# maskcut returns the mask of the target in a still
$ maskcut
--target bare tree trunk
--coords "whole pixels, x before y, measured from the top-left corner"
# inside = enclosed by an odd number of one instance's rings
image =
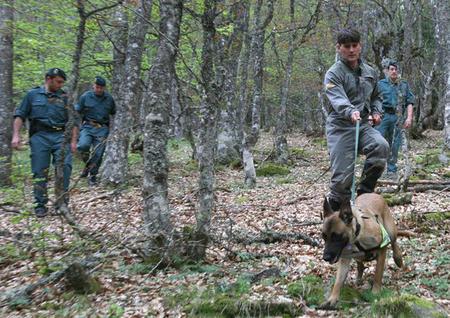
[[[125,77],[122,81],[120,92],[121,97],[117,104],[117,111],[112,129],[107,144],[104,163],[102,173],[102,178],[103,182],[117,185],[125,181],[128,174],[128,147],[133,124],[138,123],[139,117],[139,111],[138,107],[139,103],[137,99],[140,86],[141,63],[145,38],[148,28],[148,19],[150,19],[150,15],[152,4],[152,0],[140,0],[137,8],[134,14],[135,18],[129,30],[125,64]]]
[[[281,89],[281,100],[275,131],[275,151],[276,161],[282,164],[287,164],[288,162],[289,153],[287,141],[285,134],[286,134],[286,126],[287,122],[286,117],[286,113],[287,103],[292,72],[294,52],[294,43],[297,37],[297,31],[292,30],[289,38],[288,51],[288,55],[286,65],[285,76],[282,88]],[[295,0],[290,0],[290,28],[294,30],[295,24]]]
[[[248,109],[247,105],[248,93],[248,77],[250,61],[250,56],[252,37],[248,29],[251,9],[250,11],[250,5],[247,1],[246,4],[247,14],[243,23],[244,43],[244,48],[241,53],[239,58],[238,75],[239,85],[238,104],[236,110],[236,135],[239,143],[238,145],[242,155],[243,150],[244,130],[245,119]]]
[[[204,0],[204,11],[202,16],[203,38],[201,77],[203,89],[203,95],[200,108],[200,118],[201,122],[199,136],[199,140],[197,152],[199,165],[199,181],[198,208],[196,216],[197,221],[193,245],[190,252],[190,256],[195,260],[199,260],[204,258],[209,238],[209,232],[211,216],[214,208],[215,199],[214,197],[215,175],[214,169],[215,151],[217,144],[217,119],[219,112],[219,106],[221,102],[219,91],[221,90],[223,79],[219,75],[215,73],[215,67],[214,63],[216,50],[215,41],[216,31],[214,21],[216,14],[216,6],[217,4],[215,0]],[[216,71],[220,72],[220,68],[216,66]]]
[[[162,255],[167,251],[166,247],[171,244],[172,226],[170,219],[170,210],[167,196],[168,190],[167,180],[168,174],[167,144],[169,129],[169,117],[171,106],[172,81],[175,77],[175,64],[178,47],[182,14],[182,0],[161,0],[160,5],[159,44],[153,67],[149,70],[150,85],[146,92],[145,100],[147,104],[143,106],[149,111],[145,118],[144,137],[144,169],[143,192],[144,206],[143,217],[145,230],[150,237],[147,249],[148,255]]]
[[[69,199],[69,193],[64,192],[64,175],[63,170],[67,147],[71,143],[72,132],[75,122],[77,116],[73,108],[74,103],[77,99],[77,90],[79,78],[81,56],[82,54],[84,44],[86,27],[86,22],[89,16],[85,10],[85,0],[77,0],[77,8],[79,16],[75,49],[72,59],[72,66],[70,78],[68,86],[69,87],[68,110],[69,118],[65,128],[64,137],[64,141],[61,146],[61,154],[59,160],[56,165],[55,184],[56,208],[60,210],[63,213],[68,213],[68,208],[67,203]]]
[[[171,103],[170,124],[169,135],[178,138],[183,138],[184,117],[182,111],[182,107],[180,99],[180,95],[177,78],[172,78],[171,95]]]
[[[255,28],[253,32],[251,50],[250,54],[253,58],[254,63],[253,66],[254,86],[253,90],[252,111],[252,122],[250,132],[244,135],[243,150],[243,155],[245,178],[245,182],[248,187],[254,187],[256,183],[256,174],[254,164],[253,155],[251,150],[257,142],[259,137],[260,123],[260,112],[262,107],[263,81],[264,53],[264,45],[265,29],[271,21],[273,16],[273,0],[268,0],[267,6],[268,8],[268,12],[264,21],[261,21],[261,12],[263,0],[258,0],[255,10]]]
[[[14,17],[13,8],[14,0],[7,0],[0,5],[0,97],[1,95],[0,104],[0,186],[11,185],[11,162],[12,152],[11,147],[13,98],[12,100],[13,88],[13,23]]]
[[[445,106],[444,118],[445,122],[444,138],[445,150],[450,152],[450,63],[446,62],[449,64],[447,67],[447,83],[446,87]]]
[[[237,105],[236,100],[237,96],[236,91],[236,83],[239,63],[235,63],[239,58],[243,45],[244,37],[247,26],[246,22],[248,15],[248,3],[245,1],[236,3],[232,6],[230,14],[234,22],[233,33],[225,40],[224,49],[225,69],[226,69],[224,85],[224,92],[226,107],[221,111],[218,132],[218,137],[217,158],[219,163],[226,164],[239,159],[240,155],[239,152],[241,140],[237,135],[238,128]]]
[[[120,88],[122,84],[123,80],[125,76],[125,64],[127,43],[128,25],[128,20],[127,15],[123,6],[119,6],[113,16],[113,20],[112,24],[114,28],[113,35],[113,66],[112,81],[111,86],[112,88],[111,93],[116,103],[119,104],[121,99]]]

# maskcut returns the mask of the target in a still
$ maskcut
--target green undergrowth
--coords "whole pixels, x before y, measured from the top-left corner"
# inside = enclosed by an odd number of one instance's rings
[[[253,300],[249,297],[251,292],[251,283],[249,279],[245,277],[240,277],[233,283],[219,283],[214,286],[198,287],[184,287],[173,293],[173,290],[167,290],[167,296],[164,301],[170,308],[181,307],[182,311],[190,317],[264,317],[269,316],[292,317],[301,314],[301,309],[291,300],[286,297],[286,301]],[[270,284],[270,280],[265,283]]]
[[[274,163],[270,162],[268,162],[261,165],[261,166],[256,169],[256,175],[260,177],[262,176],[266,177],[271,176],[275,176],[280,175],[284,176],[289,174],[290,170],[287,166]]]
[[[384,298],[373,304],[371,308],[373,317],[387,317],[410,318],[435,317],[437,318],[442,317],[448,317],[438,306],[427,300],[410,294],[402,294],[402,295]]]
[[[289,284],[287,288],[288,294],[293,297],[300,297],[305,300],[308,306],[316,307],[325,301],[324,294],[325,293],[322,279],[319,277],[311,275],[308,275],[296,281]]]

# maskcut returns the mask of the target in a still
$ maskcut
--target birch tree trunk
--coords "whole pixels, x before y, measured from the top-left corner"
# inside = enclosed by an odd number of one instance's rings
[[[268,0],[267,6],[268,10],[266,18],[261,22],[261,12],[263,0],[258,0],[255,10],[255,27],[252,38],[251,52],[250,54],[253,58],[253,71],[254,83],[252,105],[252,122],[250,130],[248,133],[244,133],[243,150],[243,156],[245,179],[245,184],[249,187],[254,187],[256,183],[256,174],[252,152],[252,148],[257,142],[259,137],[260,121],[260,113],[262,106],[263,80],[264,54],[264,45],[265,29],[271,21],[273,16],[273,0]]]
[[[201,74],[201,78],[203,89],[203,94],[200,109],[200,118],[201,122],[197,152],[200,173],[199,178],[198,209],[196,215],[196,228],[191,247],[190,254],[191,258],[195,260],[200,260],[204,258],[209,238],[209,234],[210,222],[215,203],[214,196],[215,174],[214,170],[215,152],[217,145],[217,118],[219,113],[220,97],[219,91],[222,85],[222,80],[216,76],[215,71],[220,71],[214,64],[216,47],[214,41],[216,35],[216,31],[214,21],[216,14],[216,1],[212,0],[204,0],[204,11],[202,17],[203,40]]]
[[[145,230],[149,237],[147,252],[151,255],[163,255],[171,243],[172,227],[170,220],[170,210],[167,196],[168,192],[168,170],[167,147],[169,128],[169,117],[171,106],[172,81],[175,77],[175,64],[178,47],[182,14],[182,0],[160,0],[160,7],[159,44],[153,67],[149,70],[150,85],[145,94],[145,109],[149,110],[145,118],[144,137],[144,169],[143,192],[144,205],[143,218]]]
[[[128,174],[128,151],[130,136],[133,124],[138,122],[139,118],[138,101],[138,92],[140,85],[141,62],[145,38],[148,28],[152,4],[152,0],[139,0],[132,25],[129,30],[129,34],[127,44],[125,66],[125,78],[122,79],[122,84],[120,88],[120,93],[121,97],[117,104],[117,112],[115,116],[114,124],[110,132],[110,137],[108,138],[102,172],[102,182],[117,185],[125,181]]]
[[[0,4],[0,97],[1,95],[0,104],[0,186],[11,185],[11,161],[12,151],[11,147],[12,129],[12,121],[13,101],[12,97],[13,91],[13,22],[14,18],[13,7],[14,0],[8,0]]]

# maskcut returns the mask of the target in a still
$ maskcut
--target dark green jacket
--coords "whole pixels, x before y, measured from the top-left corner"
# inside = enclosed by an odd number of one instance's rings
[[[79,103],[75,106],[75,110],[79,112],[82,117],[82,121],[93,121],[105,125],[109,124],[110,115],[114,115],[116,112],[116,106],[113,97],[109,93],[105,92],[102,96],[98,96],[92,91],[86,91],[80,98]]]
[[[67,99],[67,94],[61,89],[54,93],[46,92],[45,87],[36,87],[27,92],[19,107],[17,107],[15,112],[14,117],[19,117],[23,119],[30,119],[32,125],[36,122],[41,125],[51,127],[63,128],[68,120]]]
[[[378,79],[376,71],[369,65],[361,61],[357,69],[353,70],[343,61],[339,60],[327,71],[324,82],[326,95],[331,105],[330,113],[336,117],[350,118],[353,111],[357,110],[361,113],[361,117],[364,117],[370,113],[382,113],[382,99],[377,85]]]
[[[408,104],[415,104],[415,98],[410,89],[408,84],[405,80],[401,80],[396,83],[392,82],[390,79],[386,78],[379,81],[378,85],[383,97],[383,108],[391,108],[396,109],[398,105],[404,110]]]

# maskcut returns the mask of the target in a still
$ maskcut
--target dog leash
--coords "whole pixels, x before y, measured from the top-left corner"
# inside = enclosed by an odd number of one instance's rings
[[[351,203],[352,207],[355,203],[356,195],[356,164],[358,152],[359,134],[360,122],[359,118],[356,122],[355,144],[354,159],[354,165],[352,182],[351,191]]]

